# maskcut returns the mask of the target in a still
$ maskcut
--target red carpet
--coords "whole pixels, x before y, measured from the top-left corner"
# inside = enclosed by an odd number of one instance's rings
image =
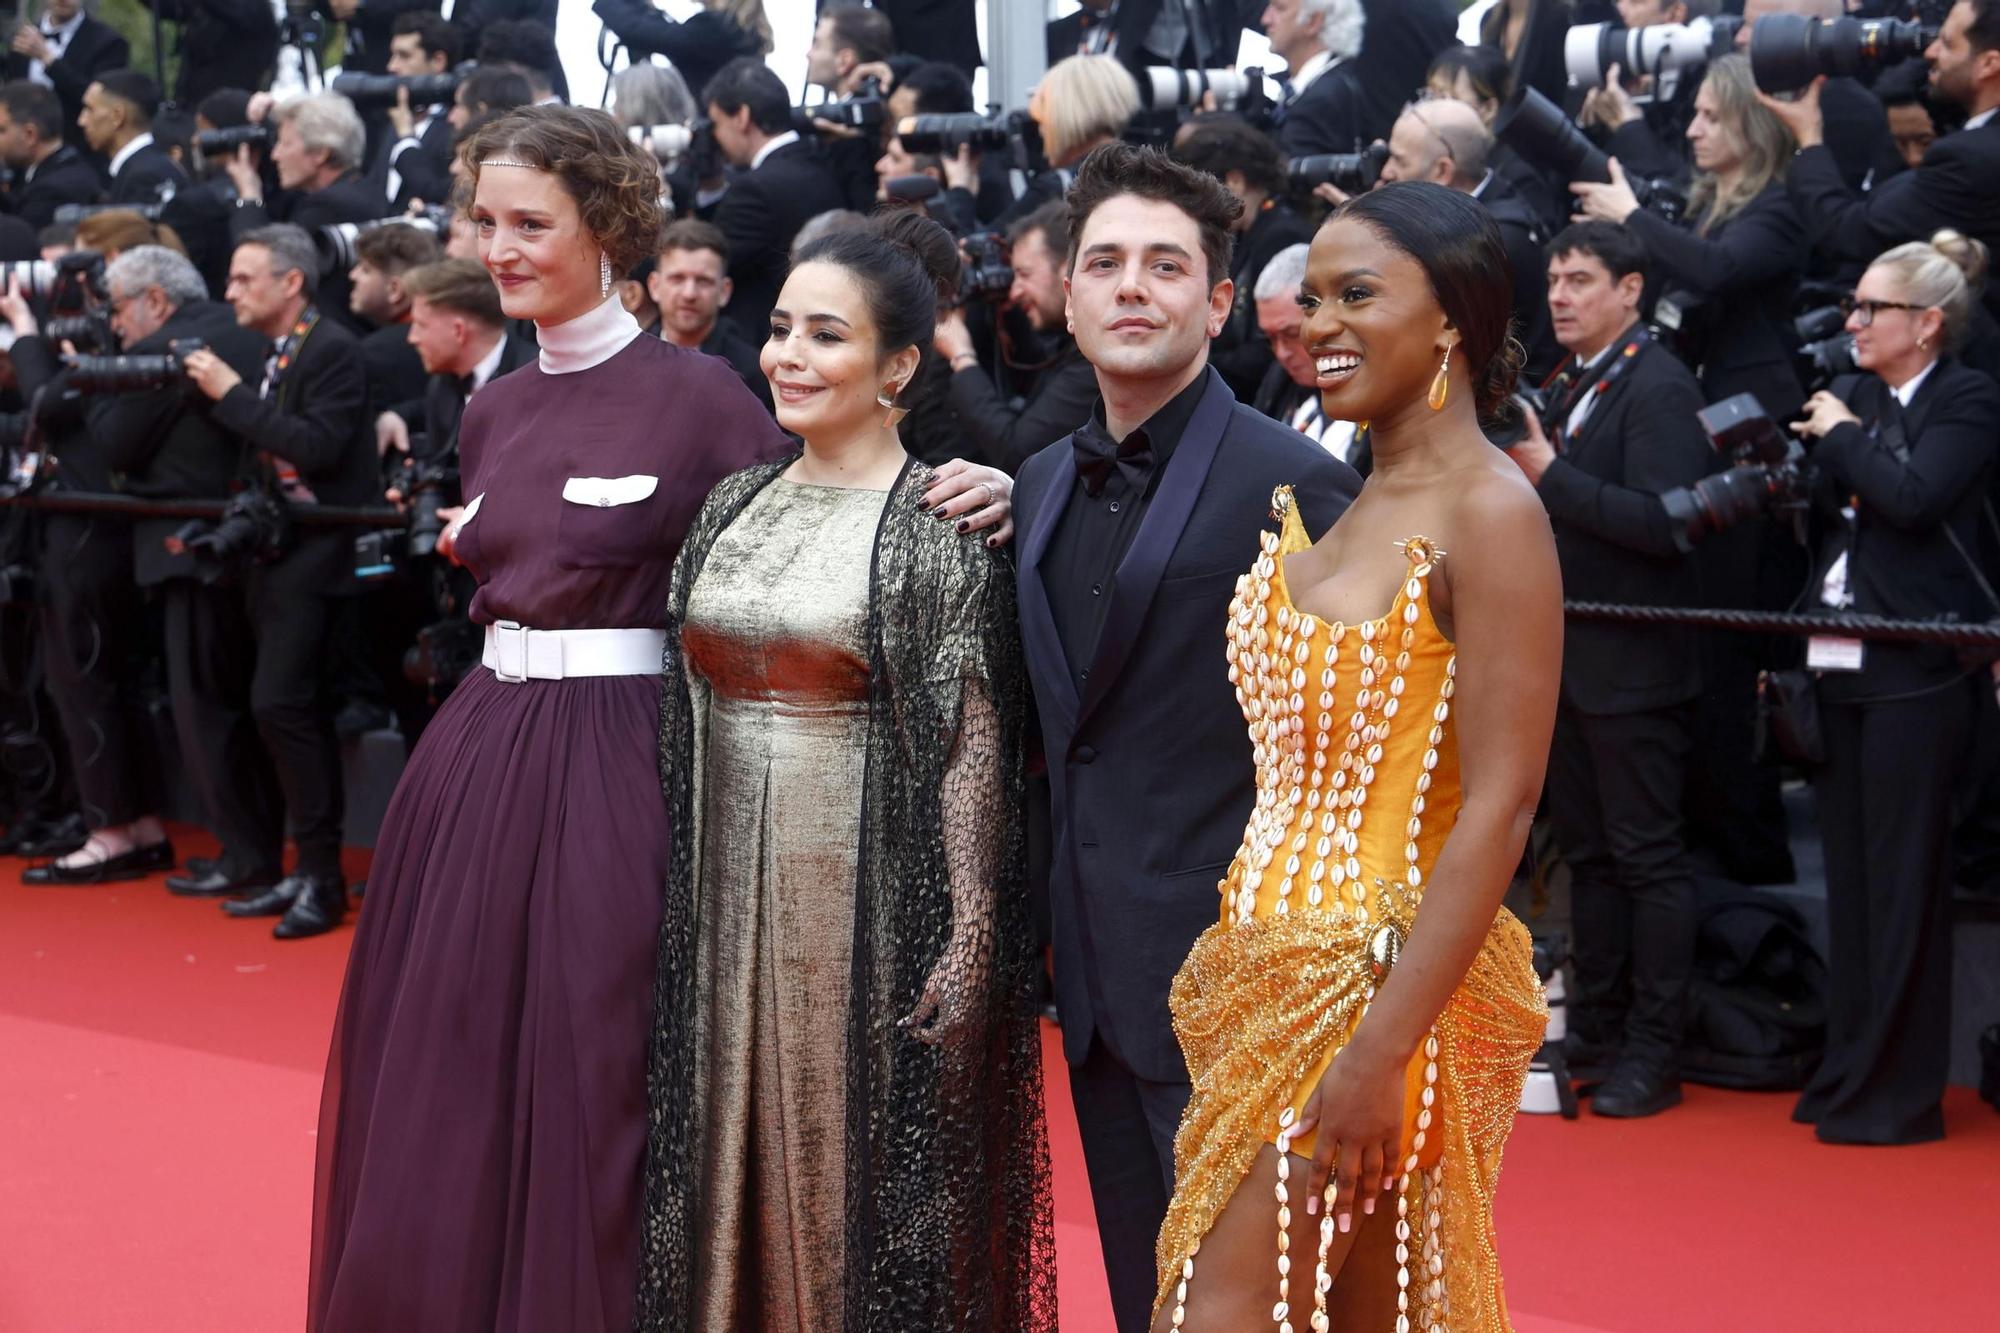
[[[312,1144],[320,1071],[349,933],[279,945],[263,923],[229,921],[212,904],[170,899],[156,882],[91,889],[28,889],[17,884],[18,862],[0,862],[0,1332],[13,1333],[288,1333],[301,1327]],[[1510,1295],[1520,1333],[1650,1333],[1966,1329],[1995,1326],[1994,1238],[2000,1235],[2000,1116],[1960,1089],[1947,1104],[1952,1138],[1938,1145],[1894,1151],[1826,1148],[1786,1120],[1789,1099],[1692,1090],[1684,1109],[1638,1124],[1523,1117],[1512,1142],[1499,1212]],[[1063,1326],[1067,1333],[1110,1333],[1102,1272],[1060,1061],[1050,1042]]]

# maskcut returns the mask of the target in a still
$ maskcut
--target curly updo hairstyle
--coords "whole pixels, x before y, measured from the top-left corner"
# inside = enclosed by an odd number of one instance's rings
[[[892,207],[873,214],[865,224],[833,231],[801,247],[793,267],[814,262],[833,264],[846,270],[861,288],[877,332],[879,350],[884,357],[913,344],[927,360],[930,356],[938,308],[955,298],[961,267],[959,252],[948,230],[919,212]],[[925,361],[921,360],[912,381],[922,376]]]
[[[608,114],[598,110],[565,106],[530,106],[506,113],[469,136],[458,150],[471,190],[476,193],[481,161],[496,159],[518,162],[554,175],[578,206],[583,225],[604,249],[615,272],[622,277],[652,255],[664,222],[658,164],[651,154],[632,144]]]
[[[1389,244],[1417,262],[1425,272],[1437,302],[1461,338],[1459,353],[1464,357],[1481,423],[1489,427],[1507,426],[1519,412],[1511,400],[1526,351],[1512,333],[1512,271],[1501,235],[1489,212],[1470,196],[1431,182],[1398,182],[1349,199],[1328,218],[1361,221]]]

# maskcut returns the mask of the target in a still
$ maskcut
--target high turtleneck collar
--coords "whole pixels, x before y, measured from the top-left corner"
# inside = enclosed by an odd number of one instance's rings
[[[591,311],[559,325],[537,327],[540,369],[551,374],[567,374],[589,369],[608,360],[622,350],[642,333],[637,321],[614,294]]]

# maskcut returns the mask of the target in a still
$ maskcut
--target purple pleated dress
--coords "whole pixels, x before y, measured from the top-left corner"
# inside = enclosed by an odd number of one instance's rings
[[[670,836],[657,769],[658,677],[649,675],[506,683],[479,667],[455,691],[419,743],[383,823],[336,1020],[321,1113],[308,1322],[317,1333],[623,1333],[631,1321],[646,1123],[645,1048],[652,1010],[656,941]],[[674,555],[709,488],[729,472],[784,451],[786,439],[726,363],[641,336],[600,362],[559,375],[534,364],[492,382],[469,400],[460,434],[465,496],[478,502],[458,533],[458,553],[481,583],[471,617],[545,629],[662,628]]]

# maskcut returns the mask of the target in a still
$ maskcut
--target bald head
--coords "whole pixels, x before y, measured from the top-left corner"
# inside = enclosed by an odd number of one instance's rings
[[[1492,138],[1474,107],[1454,99],[1429,99],[1406,108],[1393,127],[1389,141],[1390,157],[1382,173],[1383,183],[1400,180],[1425,180],[1469,192],[1484,178],[1492,146]]]

